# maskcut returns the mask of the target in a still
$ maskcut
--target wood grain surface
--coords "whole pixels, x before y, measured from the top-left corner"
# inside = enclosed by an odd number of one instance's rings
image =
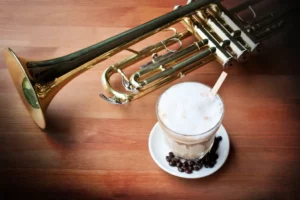
[[[148,148],[149,133],[156,122],[155,104],[158,97],[168,86],[185,81],[197,81],[213,86],[223,69],[215,60],[183,78],[175,81],[138,100],[124,106],[112,105],[99,98],[99,93],[105,92],[100,82],[100,76],[109,65],[122,59],[123,55],[114,56],[111,60],[99,64],[70,82],[54,98],[47,111],[47,130],[42,130],[33,122],[21,101],[14,87],[2,55],[0,57],[0,190],[2,199],[176,199],[238,199],[256,200],[267,199],[299,199],[300,141],[300,118],[299,39],[299,33],[296,29],[297,22],[292,16],[285,28],[279,33],[265,41],[262,53],[253,57],[246,63],[237,65],[227,71],[228,75],[219,92],[225,102],[225,115],[223,124],[229,134],[231,149],[228,159],[221,169],[209,177],[193,180],[183,179],[170,175],[159,168],[151,158]],[[20,56],[34,60],[41,60],[61,56],[86,47],[160,16],[172,10],[173,6],[178,4],[185,5],[185,0],[132,0],[122,1],[100,0],[0,0],[0,49],[10,47]],[[225,6],[231,7],[239,1],[224,1]],[[117,81],[119,77],[113,77],[112,81]]]

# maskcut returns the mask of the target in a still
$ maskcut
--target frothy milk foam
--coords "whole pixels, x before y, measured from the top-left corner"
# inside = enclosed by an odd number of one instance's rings
[[[177,133],[187,135],[195,135],[203,133],[208,131],[214,127],[220,120],[222,116],[223,112],[223,105],[221,99],[217,96],[213,97],[209,95],[211,88],[199,83],[191,82],[187,82],[185,83],[178,84],[169,88],[160,98],[158,106],[158,114],[161,120],[168,128]]]
[[[157,105],[157,115],[162,129],[164,130],[166,143],[170,147],[174,154],[181,157],[190,159],[201,158],[208,152],[212,145],[214,140],[214,136],[220,125],[223,115],[223,103],[218,95],[212,96],[209,94],[211,89],[207,86],[196,82],[185,82],[172,86],[163,93],[160,98]]]

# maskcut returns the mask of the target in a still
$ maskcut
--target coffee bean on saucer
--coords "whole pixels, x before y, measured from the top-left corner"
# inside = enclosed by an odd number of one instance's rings
[[[170,158],[176,157],[175,156],[173,152],[169,152],[169,154]]]
[[[208,163],[208,167],[211,168],[213,168],[215,164],[213,161],[212,161]]]
[[[180,161],[179,158],[173,157],[172,160],[176,163]]]
[[[185,169],[190,170],[192,171],[193,169],[193,167],[191,166],[189,166]]]
[[[214,165],[218,162],[215,160],[210,161],[214,164],[212,165]]]
[[[203,163],[199,163],[194,166],[196,166],[200,167],[200,170],[203,166]]]
[[[207,164],[210,160],[210,153],[207,153],[206,157],[205,155],[205,161]]]
[[[193,168],[195,171],[199,171],[201,169],[199,165],[194,165]]]
[[[169,162],[171,161],[171,158],[168,156],[166,156],[166,161]]]
[[[218,149],[220,142],[222,139],[217,139],[217,137],[216,137],[213,145],[212,148]]]
[[[218,155],[219,154],[216,153],[212,154],[211,158],[212,156],[212,160],[217,160],[218,159]]]
[[[222,136],[218,136],[216,137],[217,141],[221,141],[222,140]]]
[[[183,166],[182,161],[181,163],[180,161],[176,163],[176,166],[181,168]]]
[[[204,163],[204,167],[207,168],[209,168],[209,164],[208,163]]]
[[[169,163],[170,166],[176,166],[176,164],[172,159]]]
[[[191,160],[190,160],[187,162],[189,166],[191,166],[195,165],[195,162]]]
[[[196,164],[203,164],[203,159],[199,159]]]
[[[188,161],[184,161],[183,164],[183,166],[188,166]]]
[[[215,141],[210,151],[210,153],[215,153],[217,150],[219,146],[219,145],[218,141]]]
[[[184,172],[185,171],[182,167],[178,167],[178,171],[180,172]]]
[[[182,168],[187,169],[189,168],[189,165],[188,165],[184,163],[183,162]]]

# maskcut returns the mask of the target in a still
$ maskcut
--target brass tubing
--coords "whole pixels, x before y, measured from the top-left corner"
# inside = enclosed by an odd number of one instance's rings
[[[147,47],[139,51],[138,52],[138,53],[127,58],[111,66],[114,68],[117,69],[123,69],[131,65],[136,62],[137,62],[145,58],[153,53],[156,53],[164,49],[164,45],[161,43],[163,42],[159,42],[155,44]],[[175,44],[178,41],[172,40],[176,38],[176,39],[183,40],[192,35],[191,34],[191,33],[187,31],[179,33],[176,35],[171,37],[164,41],[165,45],[168,46]]]
[[[137,62],[150,55],[163,49],[164,49],[164,47],[161,42],[159,42],[155,44],[147,47],[143,49],[137,54],[134,55],[124,60],[123,60],[116,64],[109,67],[103,72],[101,80],[103,86],[105,90],[109,93],[114,96],[115,100],[121,102],[130,100],[132,98],[130,94],[126,94],[119,91],[113,88],[109,80],[112,75],[117,72],[118,69],[123,69]],[[185,32],[179,33],[177,37],[175,38],[181,39],[181,40],[186,38],[191,35],[190,32],[186,31]],[[167,47],[168,46],[174,44],[174,40],[168,40],[164,42]],[[176,37],[171,37],[168,39],[174,38]],[[102,93],[100,96],[103,97]]]
[[[165,70],[160,73],[150,77],[143,81],[144,85],[149,84],[153,82],[159,78],[166,77],[177,72],[179,73],[180,71],[181,70],[190,65],[198,61],[207,57],[213,53],[215,53],[216,49],[215,47],[211,47],[211,48],[205,50],[179,63],[172,67]]]
[[[197,41],[197,45],[195,44],[191,45],[188,47],[177,52],[172,54],[160,62],[154,63],[138,71],[132,75],[130,79],[132,84],[133,85],[138,88],[141,87],[145,86],[145,82],[143,81],[138,81],[139,78],[144,75],[150,72],[152,72],[156,69],[160,68],[160,66],[162,66],[188,55],[196,51],[200,46],[200,48],[208,43],[208,40],[203,40],[198,42]]]

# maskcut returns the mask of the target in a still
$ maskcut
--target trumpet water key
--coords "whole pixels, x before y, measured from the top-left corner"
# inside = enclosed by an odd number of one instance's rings
[[[82,73],[99,63],[125,50],[129,51],[134,54],[110,66],[104,71],[101,77],[102,85],[109,95],[100,94],[101,98],[113,104],[125,104],[141,97],[170,82],[187,74],[213,60],[217,60],[223,68],[232,67],[235,62],[244,62],[254,53],[261,52],[261,42],[279,30],[284,24],[284,15],[269,15],[258,18],[252,7],[260,1],[249,1],[227,10],[219,0],[199,0],[197,1],[189,1],[183,6],[175,6],[173,10],[166,14],[103,41],[73,53],[54,59],[35,61],[17,56],[10,47],[4,52],[9,72],[20,96],[37,125],[41,128],[46,128],[45,114],[48,106],[56,94],[70,81]],[[133,49],[132,46],[158,33],[166,30],[173,31],[173,35],[163,40],[138,50]],[[151,61],[146,63],[130,76],[126,76],[124,69],[129,67],[151,56]],[[125,91],[119,91],[111,85],[110,77],[115,73],[120,74]],[[249,23],[238,14],[245,9],[249,9],[255,18],[254,23]],[[194,38],[194,43],[184,46],[182,41],[190,37]],[[184,30],[180,33],[173,27],[176,23],[184,25]],[[170,47],[176,44],[180,45],[178,49],[172,51]],[[168,53],[162,54],[166,49]]]

